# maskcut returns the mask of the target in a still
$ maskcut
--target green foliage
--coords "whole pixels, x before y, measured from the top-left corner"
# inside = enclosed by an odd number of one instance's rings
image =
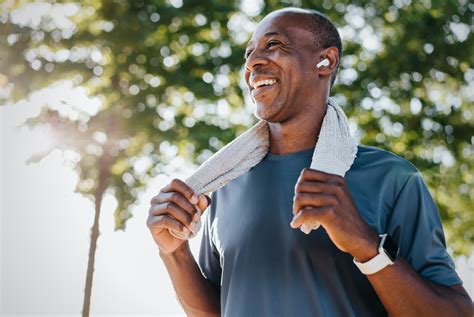
[[[42,15],[41,23],[20,23],[15,8],[4,5],[0,30],[0,102],[8,103],[27,97],[30,92],[61,80],[71,80],[75,85],[87,88],[88,95],[100,97],[102,107],[96,116],[82,113],[75,120],[47,107],[38,118],[30,120],[30,124],[50,124],[58,133],[56,148],[73,149],[82,156],[76,167],[81,178],[76,189],[92,198],[97,188],[99,175],[107,175],[107,185],[119,202],[115,215],[117,229],[124,229],[133,205],[150,178],[164,172],[166,166],[177,155],[199,162],[231,140],[253,122],[250,110],[244,106],[246,92],[241,83],[241,70],[244,48],[257,21],[267,12],[290,5],[312,8],[325,12],[338,26],[343,37],[344,56],[333,93],[357,127],[361,143],[385,148],[413,162],[422,172],[435,198],[447,232],[449,246],[458,254],[470,252],[474,241],[474,170],[473,41],[471,27],[474,7],[466,1],[337,1],[267,1],[260,12],[245,11],[239,2],[204,1],[160,1],[89,0],[74,4],[66,2],[51,5],[45,13],[57,8],[71,24],[60,24],[47,13]],[[27,6],[29,2],[21,2],[17,7]]]

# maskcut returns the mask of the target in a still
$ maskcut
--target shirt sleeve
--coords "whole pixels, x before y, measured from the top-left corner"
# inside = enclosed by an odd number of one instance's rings
[[[208,279],[220,292],[221,284],[221,278],[222,272],[220,262],[220,256],[218,251],[213,242],[212,235],[212,220],[215,213],[216,198],[214,194],[212,196],[212,203],[207,214],[205,215],[204,220],[203,231],[200,249],[198,262],[202,273],[206,279]]]
[[[387,221],[387,232],[397,241],[400,248],[400,254],[411,266],[419,275],[437,284],[448,286],[463,283],[455,271],[454,263],[447,251],[444,234],[438,210],[422,177],[421,172],[417,171],[409,177],[398,195],[395,204]]]

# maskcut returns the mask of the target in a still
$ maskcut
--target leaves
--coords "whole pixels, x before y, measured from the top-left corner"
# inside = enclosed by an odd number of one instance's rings
[[[119,202],[115,215],[116,229],[124,229],[138,196],[152,177],[164,172],[164,166],[178,154],[197,163],[228,142],[254,122],[250,108],[246,107],[241,81],[244,47],[257,21],[267,12],[296,3],[289,1],[267,1],[259,15],[257,6],[250,10],[239,2],[195,1],[116,1],[104,0],[75,3],[35,4],[25,1],[15,7],[3,6],[0,29],[0,103],[11,103],[29,96],[31,92],[61,80],[69,80],[77,87],[83,87],[89,96],[99,98],[101,107],[96,115],[80,110],[87,108],[87,104],[79,104],[74,111],[60,111],[49,105],[30,124],[50,124],[56,132],[56,148],[75,150],[81,155],[76,167],[80,176],[77,190],[92,198],[102,169],[108,171],[107,185]],[[324,11],[337,25],[343,38],[344,54],[336,85],[332,92],[358,127],[361,143],[387,149],[413,162],[422,172],[435,198],[447,232],[448,244],[456,254],[470,252],[474,241],[474,154],[473,38],[469,26],[473,19],[473,7],[466,1],[384,1],[300,1],[301,6]]]

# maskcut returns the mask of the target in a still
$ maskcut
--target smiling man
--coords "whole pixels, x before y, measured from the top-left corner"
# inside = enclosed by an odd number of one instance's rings
[[[188,315],[263,316],[461,316],[472,315],[471,301],[454,269],[453,262],[446,250],[443,232],[437,209],[419,171],[409,162],[389,152],[377,148],[358,145],[356,158],[344,177],[308,168],[327,111],[329,91],[335,79],[342,52],[341,41],[335,26],[320,12],[290,8],[273,12],[261,21],[246,50],[245,78],[256,107],[256,116],[268,123],[269,137],[269,151],[263,159],[246,173],[234,179],[213,193],[208,216],[205,220],[204,231],[198,264],[191,253],[187,241],[171,235],[169,229],[187,233],[192,231],[199,216],[195,208],[204,211],[211,200],[201,194],[198,198],[191,188],[181,180],[174,180],[152,199],[148,225],[169,273],[181,304]],[[322,225],[307,235],[296,229],[312,221]]]

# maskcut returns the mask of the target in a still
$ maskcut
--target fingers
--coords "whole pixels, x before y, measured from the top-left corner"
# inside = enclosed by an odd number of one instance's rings
[[[185,211],[172,202],[165,202],[160,204],[152,205],[149,212],[150,216],[168,215],[177,220],[182,224],[183,224],[189,228],[194,216]]]
[[[149,217],[160,216],[166,216],[176,221],[185,227],[192,230],[198,221],[203,211],[208,207],[212,200],[208,196],[202,195],[196,195],[194,191],[189,186],[179,179],[173,179],[170,183],[161,190],[159,194],[153,197],[150,202],[151,206],[149,210]]]
[[[342,202],[346,194],[345,192],[346,190],[344,186],[319,182],[311,181],[303,181],[295,185],[295,195],[300,193],[315,194],[328,194],[334,196],[338,200]]]
[[[305,181],[307,180],[299,182],[295,186],[295,193],[330,193],[334,195],[338,195],[342,193],[343,193],[343,186],[321,182],[315,181]]]
[[[323,223],[329,216],[330,218],[333,208],[329,206],[322,206],[320,207],[306,207],[299,210],[293,218],[290,224],[292,228],[298,228],[307,222],[318,222]]]
[[[330,205],[328,206],[333,206],[337,204],[337,200],[335,196],[331,194],[309,193],[296,193],[294,197],[293,210],[293,214],[295,215],[302,209],[308,207],[316,207],[325,206]]]
[[[345,182],[343,178],[337,175],[330,174],[315,170],[309,169],[303,169],[296,185],[295,186],[295,192],[293,208],[293,212],[294,216],[300,209],[307,207],[318,207],[327,205],[332,206],[336,206],[339,201],[343,201],[345,194]]]
[[[166,203],[171,202],[173,203],[188,213],[192,217],[198,218],[202,212],[211,204],[211,199],[207,196],[202,194],[198,196],[198,202],[196,206],[192,204],[184,197],[178,193],[165,193],[154,197],[152,200],[152,206]]]
[[[195,195],[194,191],[186,184],[182,181],[178,179],[173,179],[166,187],[161,190],[165,193],[170,192],[178,192],[182,194],[185,197],[193,204],[194,204],[198,203],[198,199]]]
[[[147,225],[150,229],[153,228],[157,228],[173,230],[181,232],[187,234],[191,231],[188,228],[178,221],[177,220],[165,215],[159,215],[155,216],[149,215],[148,219],[147,220]]]
[[[196,212],[196,210],[195,205],[194,205],[185,197],[180,193],[178,192],[166,192],[158,195],[153,198],[151,203],[152,205],[164,203],[169,202],[171,202],[178,206],[185,211],[192,217],[193,217]]]
[[[345,182],[344,178],[338,175],[327,173],[321,171],[308,168],[304,168],[301,172],[297,182],[298,183],[305,181],[315,181],[328,183],[337,185],[341,185],[345,183]]]
[[[178,179],[173,179],[170,183],[161,190],[159,194],[153,197],[150,202],[149,217],[153,219],[157,219],[153,217],[163,217],[158,219],[164,219],[164,224],[177,223],[188,230],[191,229],[193,218],[199,216],[199,212],[194,204],[198,204],[198,197],[196,197],[192,189],[182,181]],[[175,228],[167,228],[171,230]]]

